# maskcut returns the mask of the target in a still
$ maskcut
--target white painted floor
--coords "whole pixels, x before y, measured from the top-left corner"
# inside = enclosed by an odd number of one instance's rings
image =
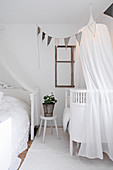
[[[45,143],[42,143],[42,134],[42,132],[40,137],[38,137],[36,136],[34,141],[30,149],[29,150],[24,162],[23,163],[20,169],[21,170],[113,170],[113,162],[106,156],[108,155],[104,155],[104,160],[94,159],[96,160],[91,160],[86,158],[80,157],[77,156],[77,149],[75,144],[75,155],[72,157],[70,157],[69,152],[69,138],[67,133],[65,134],[64,135],[63,129],[59,128],[59,130],[60,140],[58,140],[56,136],[55,130],[54,128],[53,135],[51,133],[51,129],[49,128],[47,128],[46,134]]]

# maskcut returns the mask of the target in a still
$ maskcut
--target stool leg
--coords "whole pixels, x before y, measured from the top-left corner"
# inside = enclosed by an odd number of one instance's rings
[[[40,135],[40,134],[42,126],[43,120],[41,118],[40,125],[38,135],[39,137]]]
[[[56,130],[57,137],[59,140],[59,137],[57,125],[56,118],[54,121]]]
[[[45,120],[44,125],[43,137],[42,142],[46,141],[45,140],[45,136],[47,123],[47,120]]]
[[[70,156],[73,156],[73,141],[71,140],[71,136],[70,138]]]
[[[51,134],[53,134],[53,130],[52,121],[51,119]]]

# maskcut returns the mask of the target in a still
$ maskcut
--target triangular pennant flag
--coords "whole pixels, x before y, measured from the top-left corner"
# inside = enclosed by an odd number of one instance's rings
[[[70,37],[66,37],[68,38],[64,38],[64,41],[66,48],[69,42],[70,38]]]
[[[50,36],[48,36],[47,45],[47,47],[50,43],[52,39],[52,37]]]
[[[57,47],[59,44],[59,38],[55,38],[55,46]]]
[[[104,13],[105,14],[109,16],[113,17],[113,2],[110,6]]]
[[[81,39],[82,33],[82,32],[77,33],[79,34],[75,34],[75,36],[80,46]]]
[[[42,32],[42,42],[45,38],[45,34],[46,33]]]
[[[39,26],[37,29],[37,35],[40,34],[40,30],[41,30]]]

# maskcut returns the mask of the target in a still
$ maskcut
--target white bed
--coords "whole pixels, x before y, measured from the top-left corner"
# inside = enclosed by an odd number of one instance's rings
[[[76,143],[81,143],[82,139],[83,129],[84,129],[83,124],[84,126],[84,120],[86,105],[86,90],[76,89],[66,89],[65,92],[65,107],[63,115],[63,126],[64,132],[68,129],[70,136],[70,153],[72,156],[73,152],[73,141],[78,142]]]
[[[1,101],[0,106],[1,104],[0,113],[0,121],[4,121],[4,119],[9,119],[7,118],[11,117],[11,134],[12,132],[11,139],[11,153],[7,153],[7,154],[11,154],[11,160],[10,169],[12,170],[16,169],[19,165],[21,160],[18,157],[19,154],[24,151],[27,147],[27,143],[29,134],[30,116],[30,107],[26,104],[20,100],[13,97],[8,96],[4,96]]]
[[[11,153],[7,153],[6,157],[8,157],[8,155],[11,155],[11,160],[9,170],[16,170],[18,167],[21,161],[20,157],[19,159],[18,156],[19,154],[24,151],[27,147],[27,143],[29,136],[30,132],[31,134],[31,139],[33,139],[34,135],[34,126],[36,125],[34,120],[37,113],[35,112],[34,114],[35,108],[35,104],[34,106],[35,100],[34,101],[36,94],[32,93],[27,92],[29,91],[24,91],[21,89],[16,89],[12,88],[8,89],[6,88],[4,89],[0,89],[0,91],[4,92],[4,94],[0,102],[0,122],[2,122],[10,117],[11,119]],[[18,98],[12,97],[12,96],[16,96]],[[4,151],[0,152],[3,153]],[[9,95],[11,95],[10,96],[6,96]],[[2,170],[1,167],[0,170]],[[0,161],[1,163],[1,159]],[[4,168],[3,170],[5,170]],[[27,102],[24,102],[25,101]]]

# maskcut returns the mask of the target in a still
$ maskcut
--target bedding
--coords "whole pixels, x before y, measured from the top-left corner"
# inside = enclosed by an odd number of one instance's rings
[[[30,118],[30,108],[27,104],[20,100],[13,97],[7,96],[3,96],[1,101],[0,104],[0,121],[4,121],[6,119],[10,117],[12,118],[12,152],[12,158],[11,163],[10,170],[16,170],[19,165],[20,161],[21,161],[18,157],[18,155],[22,152],[27,148],[27,144],[29,132]]]

